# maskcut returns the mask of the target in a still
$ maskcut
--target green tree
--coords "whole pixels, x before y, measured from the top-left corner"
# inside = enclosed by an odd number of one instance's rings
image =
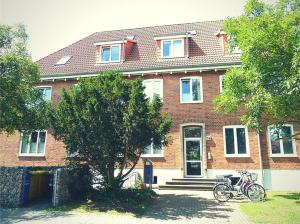
[[[216,110],[230,113],[239,110],[243,113],[242,120],[246,125],[259,131],[267,124],[275,124],[279,126],[288,122],[292,122],[300,124],[300,28],[300,2],[295,0],[279,0],[276,5],[269,5],[257,0],[249,0],[246,5],[244,10],[244,14],[239,17],[227,19],[224,23],[224,27],[230,38],[229,43],[231,48],[237,46],[242,50],[241,61],[241,66],[236,68],[231,69],[226,72],[224,82],[224,90],[220,96],[216,97],[215,102],[215,106]]]
[[[107,72],[101,74],[97,77],[87,78],[81,80],[78,86],[73,87],[70,92],[63,90],[59,104],[54,109],[52,113],[52,125],[55,137],[64,142],[70,155],[68,158],[71,166],[87,165],[94,171],[103,177],[100,184],[107,188],[119,188],[129,173],[133,170],[141,156],[143,149],[153,141],[154,145],[167,144],[170,140],[166,135],[169,131],[171,127],[171,119],[165,114],[161,112],[162,104],[158,96],[150,103],[143,92],[144,88],[140,79],[132,80],[125,80],[119,72]]]
[[[21,130],[34,129],[43,126],[41,120],[44,117],[41,94],[40,92],[33,88],[33,85],[39,81],[39,71],[38,67],[30,58],[26,49],[27,35],[24,26],[11,27],[11,26],[0,25],[0,132],[6,132],[10,134],[17,130]]]

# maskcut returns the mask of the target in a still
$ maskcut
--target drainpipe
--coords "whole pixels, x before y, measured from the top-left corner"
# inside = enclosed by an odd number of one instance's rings
[[[189,58],[189,38],[190,32],[186,32],[186,57]]]
[[[257,134],[258,144],[259,160],[260,166],[260,170],[262,178],[262,184],[264,187],[264,178],[263,163],[262,159],[261,144],[260,137],[260,133],[258,130]]]

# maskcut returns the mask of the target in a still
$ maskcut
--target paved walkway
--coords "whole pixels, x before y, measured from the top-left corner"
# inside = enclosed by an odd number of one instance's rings
[[[208,224],[218,224],[222,223],[239,224],[246,224],[250,223],[245,216],[239,209],[239,201],[232,201],[225,203],[219,203],[213,199],[212,192],[184,191],[173,191],[166,190],[162,191],[158,191],[160,197],[150,209],[146,213],[141,216],[119,215],[112,215],[89,213],[75,213],[53,212],[49,212],[34,208],[4,209],[0,210],[0,224],[10,224],[14,223],[23,224],[35,224],[39,223],[52,224],[104,224],[115,224],[119,223],[126,224],[153,224],[162,223],[199,224],[203,223]]]

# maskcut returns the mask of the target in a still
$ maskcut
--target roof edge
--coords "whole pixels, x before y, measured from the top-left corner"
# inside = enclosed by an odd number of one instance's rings
[[[200,71],[198,72],[213,70],[226,70],[232,67],[236,67],[240,66],[241,62],[234,62],[234,63],[212,64],[202,65],[196,66],[174,67],[166,67],[158,68],[152,69],[154,68],[149,68],[137,70],[129,70],[119,71],[122,73],[129,76],[133,75],[156,74],[161,73],[186,72],[185,73],[189,72]],[[84,77],[93,77],[99,75],[99,74],[104,71],[98,71],[100,72],[72,73],[66,73],[56,74],[42,75],[40,78],[41,81],[48,81],[72,79],[78,79]]]

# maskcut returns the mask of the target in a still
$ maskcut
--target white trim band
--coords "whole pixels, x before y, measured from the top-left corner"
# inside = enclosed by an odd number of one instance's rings
[[[214,70],[226,70],[233,67],[237,67],[241,65],[235,64],[231,65],[211,66],[204,66],[185,68],[169,68],[163,69],[143,70],[122,72],[124,76],[125,75],[144,75],[149,74],[166,73],[187,72],[200,72]],[[66,79],[75,79],[83,77],[94,77],[100,75],[98,74],[75,74],[73,75],[61,74],[59,75],[55,75],[47,77],[41,77],[40,80],[43,81],[63,80]],[[100,70],[99,73],[101,72]]]

